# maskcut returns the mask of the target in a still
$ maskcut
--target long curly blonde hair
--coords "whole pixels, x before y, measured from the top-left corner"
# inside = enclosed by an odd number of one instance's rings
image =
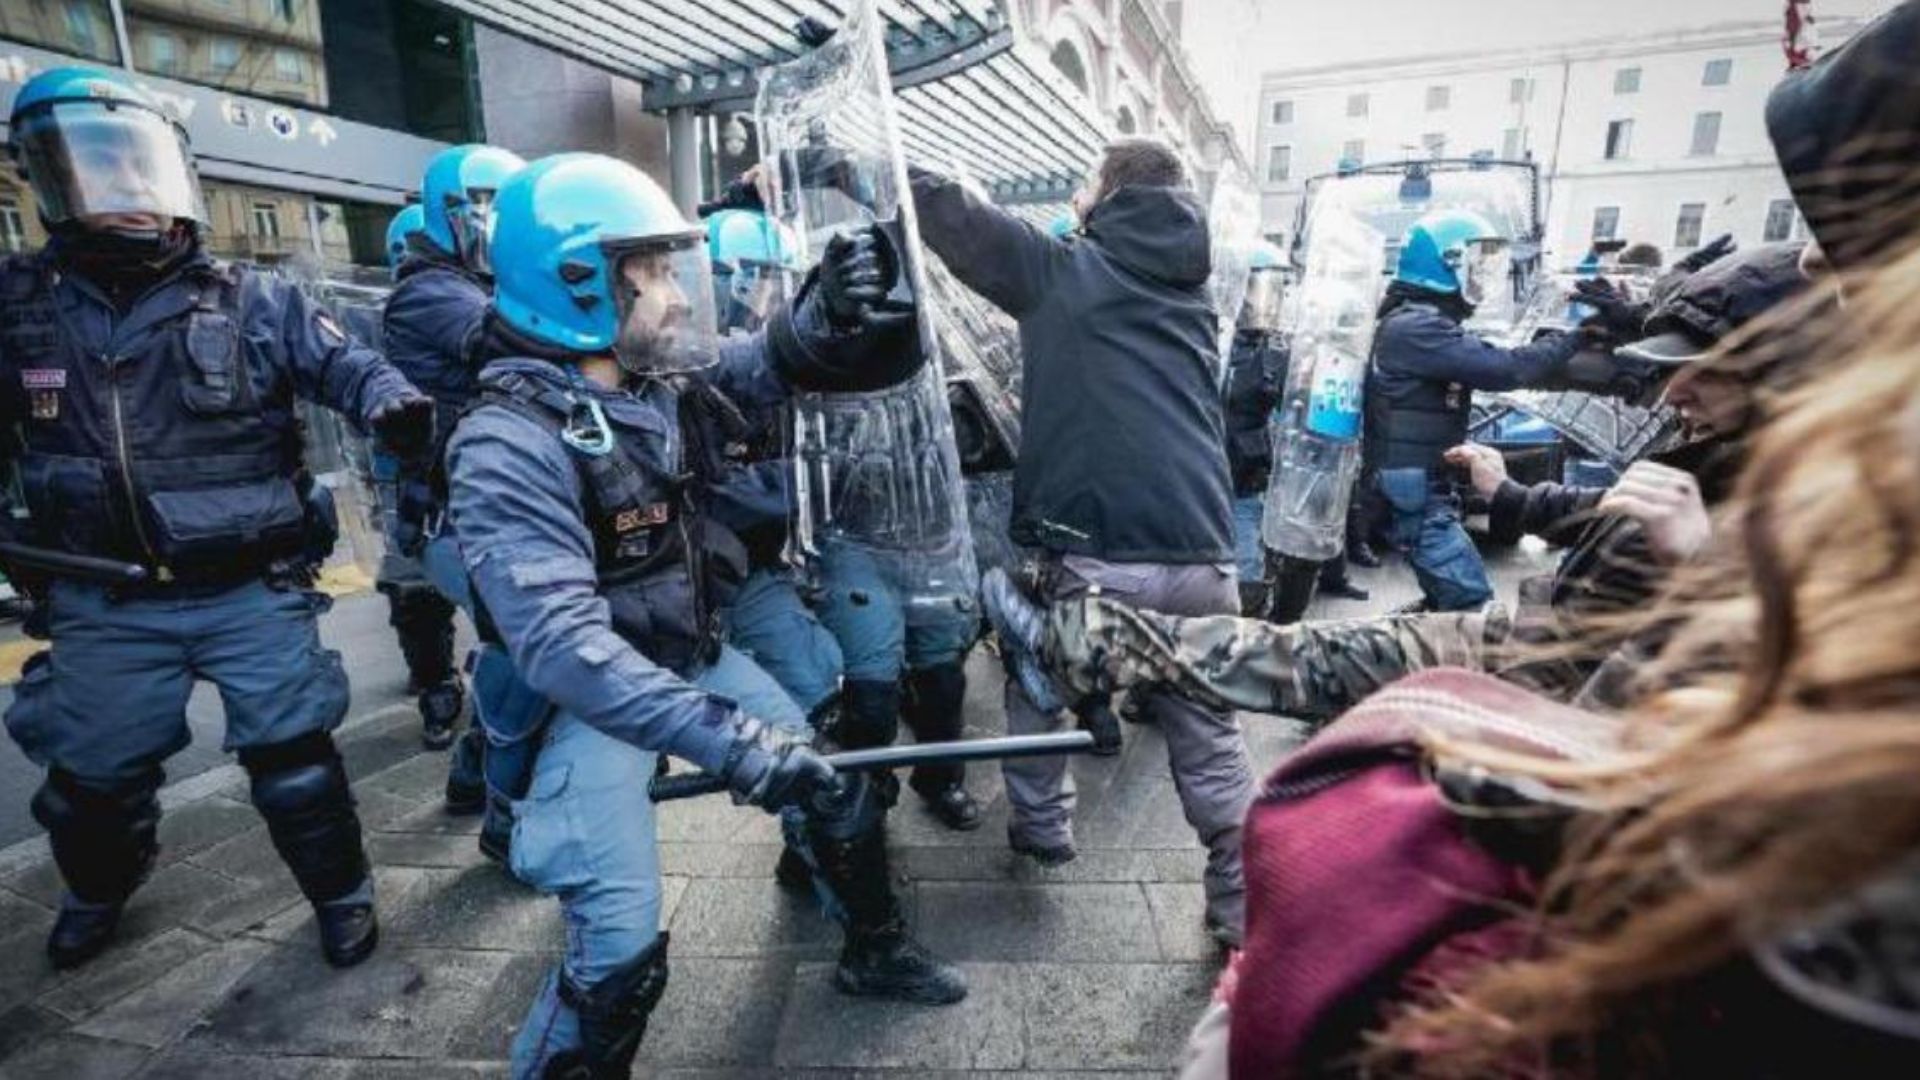
[[[1717,517],[1716,548],[1648,614],[1668,637],[1650,681],[1657,687],[1630,712],[1627,743],[1612,760],[1583,766],[1518,759],[1480,747],[1435,744],[1434,754],[1537,777],[1596,809],[1575,828],[1536,914],[1541,946],[1537,956],[1485,969],[1451,995],[1406,1009],[1380,1034],[1368,1059],[1378,1070],[1458,1078],[1520,1072],[1660,1071],[1666,1042],[1685,1033],[1662,1028],[1659,1001],[1738,960],[1750,945],[1787,930],[1920,850],[1920,246],[1848,289],[1846,309],[1824,335],[1793,334],[1790,347],[1834,349],[1821,374],[1782,399],[1755,438],[1735,496]]]

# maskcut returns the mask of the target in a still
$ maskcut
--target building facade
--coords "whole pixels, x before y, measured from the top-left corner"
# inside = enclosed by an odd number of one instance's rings
[[[1245,170],[1252,128],[1245,122],[1255,96],[1253,52],[1262,3],[1251,0],[1010,0],[1018,26],[1031,44],[1046,53],[1058,71],[1091,99],[1116,134],[1154,135],[1169,141],[1204,179],[1230,163]]]
[[[1768,141],[1764,121],[1765,98],[1785,72],[1778,22],[1715,26],[1696,30],[1578,43],[1558,48],[1270,72],[1261,81],[1257,158],[1265,232],[1283,243],[1293,236],[1305,181],[1351,162],[1364,164],[1434,157],[1485,157],[1534,163],[1541,172],[1547,258],[1561,264],[1577,263],[1597,239],[1652,242],[1671,260],[1725,232],[1746,244],[1804,235]]]

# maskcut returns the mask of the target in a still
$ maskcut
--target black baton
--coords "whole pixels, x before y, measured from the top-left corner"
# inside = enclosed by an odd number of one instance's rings
[[[54,577],[66,577],[108,586],[130,586],[144,583],[149,575],[146,567],[136,564],[42,548],[7,540],[0,540],[0,561],[19,569]]]
[[[917,766],[1079,753],[1094,749],[1094,736],[1084,730],[1058,733],[912,744],[839,752],[824,757],[839,772],[870,772]],[[648,792],[655,803],[721,793],[729,788],[724,777],[702,772],[654,777]]]

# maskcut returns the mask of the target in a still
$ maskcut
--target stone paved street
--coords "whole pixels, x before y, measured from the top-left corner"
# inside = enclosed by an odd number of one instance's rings
[[[1156,731],[1132,726],[1123,756],[1078,760],[1080,859],[1058,870],[1040,871],[1005,848],[1006,809],[997,769],[975,768],[971,786],[990,808],[986,826],[970,835],[943,831],[909,798],[893,818],[895,861],[916,928],[929,945],[964,965],[972,997],[952,1009],[924,1009],[845,999],[829,984],[838,935],[809,899],[783,892],[771,878],[779,840],[774,820],[718,797],[667,806],[660,816],[673,975],[642,1050],[640,1076],[1165,1076],[1208,995],[1221,958],[1200,929],[1202,855],[1182,817]],[[483,860],[473,844],[477,820],[448,818],[439,808],[446,758],[419,750],[416,715],[383,684],[384,704],[356,716],[341,737],[376,868],[384,939],[375,957],[356,969],[336,973],[321,962],[308,909],[269,845],[236,768],[213,768],[168,790],[161,867],[130,906],[118,945],[77,972],[53,973],[41,952],[60,884],[38,838],[0,852],[0,1075],[10,1080],[451,1077],[504,1076],[506,1050],[534,989],[563,944],[557,908]],[[970,735],[1002,730],[998,664],[976,651],[968,704]],[[1257,771],[1268,769],[1301,735],[1291,721],[1243,716]],[[1385,609],[1411,594],[1402,570],[1373,575],[1371,603],[1329,605],[1328,615]],[[375,625],[359,598],[345,600],[327,624]],[[1520,568],[1544,556],[1527,552],[1503,560],[1503,594]],[[10,781],[0,794],[14,813],[32,787]],[[349,670],[363,672],[357,653],[377,646],[355,640]]]

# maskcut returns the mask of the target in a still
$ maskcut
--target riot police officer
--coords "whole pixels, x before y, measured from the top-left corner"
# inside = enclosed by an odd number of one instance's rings
[[[400,462],[394,455],[376,447],[371,455],[373,477],[379,500],[385,547],[376,580],[376,589],[388,600],[389,614],[409,675],[409,693],[433,696],[422,701],[423,716],[445,712],[445,699],[451,696],[457,711],[459,684],[453,680],[451,693],[445,688],[453,676],[453,604],[433,588],[416,558],[404,553],[408,538],[400,517]],[[424,213],[420,204],[410,204],[394,215],[387,232],[386,245],[389,267],[396,279],[420,243],[418,237],[424,226]],[[444,747],[434,725],[427,725],[427,745]]]
[[[1508,390],[1547,383],[1560,375],[1581,345],[1582,333],[1556,334],[1508,351],[1474,335],[1462,325],[1495,290],[1509,287],[1507,242],[1485,218],[1468,210],[1447,210],[1425,216],[1410,229],[1401,248],[1395,278],[1382,305],[1366,387],[1365,459],[1377,491],[1390,509],[1392,541],[1409,557],[1430,611],[1470,610],[1485,604],[1494,594],[1481,557],[1463,528],[1444,459],[1445,451],[1466,441],[1472,392]]]
[[[491,202],[501,183],[525,164],[516,154],[494,147],[470,143],[441,151],[430,160],[422,181],[423,228],[396,273],[398,282],[387,303],[383,319],[386,352],[393,364],[436,400],[436,446],[440,446],[472,394],[491,286],[488,241]],[[410,591],[406,633],[416,635],[419,649],[432,651],[438,676],[425,687],[419,699],[425,745],[436,750],[450,746],[464,705],[464,690],[453,663],[452,604],[466,604],[466,585],[453,535],[437,528],[439,512],[428,476],[404,475],[399,478],[399,520],[393,541],[402,552],[417,556],[431,586]],[[451,813],[477,813],[489,805],[483,769],[485,739],[483,723],[470,724],[451,759],[445,803]],[[494,799],[481,840],[481,848],[498,859],[509,825],[502,815],[503,801]]]
[[[1288,346],[1280,331],[1281,304],[1285,293],[1285,263],[1277,247],[1265,241],[1256,247],[1250,264],[1246,296],[1235,327],[1223,390],[1223,410],[1227,434],[1226,451],[1233,484],[1235,551],[1242,613],[1262,618],[1270,607],[1271,595],[1260,531],[1272,459],[1271,415],[1285,391],[1289,364]]]
[[[446,451],[451,511],[485,627],[497,632],[526,684],[556,707],[541,731],[529,794],[516,805],[511,864],[516,876],[560,897],[570,929],[568,952],[540,991],[514,1047],[514,1076],[624,1077],[667,979],[666,937],[658,931],[662,888],[647,781],[664,751],[726,779],[738,800],[782,813],[789,836],[811,862],[823,896],[847,928],[835,983],[844,991],[930,1003],[955,1002],[966,994],[961,975],[910,939],[887,870],[883,819],[889,784],[839,775],[809,747],[805,715],[765,672],[732,647],[717,644],[703,564],[718,525],[704,514],[706,478],[685,472],[683,402],[672,375],[697,370],[745,407],[759,407],[824,377],[837,385],[869,369],[862,342],[891,281],[869,238],[833,241],[819,273],[765,334],[716,342],[706,245],[654,182],[627,164],[593,154],[563,154],[536,162],[506,182],[497,198],[497,332],[519,355],[491,360],[480,375],[478,404],[463,416]]]
[[[345,769],[330,735],[348,710],[348,683],[337,653],[321,647],[316,620],[329,601],[309,588],[315,564],[333,545],[331,506],[302,465],[295,397],[323,403],[376,430],[399,454],[422,452],[431,433],[431,404],[375,353],[353,343],[330,317],[280,279],[213,260],[200,246],[206,214],[183,128],[121,73],[62,67],[34,77],[17,94],[10,121],[10,150],[34,191],[52,239],[43,253],[0,261],[0,420],[16,432],[11,444],[31,518],[28,543],[47,553],[38,568],[17,556],[9,574],[39,570],[53,648],[31,660],[5,719],[12,737],[49,774],[31,802],[67,886],[48,946],[54,965],[68,968],[97,954],[110,942],[124,905],[154,865],[163,762],[190,741],[184,709],[196,678],[217,685],[226,711],[225,746],[236,750],[273,843],[314,908],[325,959],[343,967],[369,956],[377,939],[372,887]],[[84,575],[83,566],[114,566],[114,586]]]

